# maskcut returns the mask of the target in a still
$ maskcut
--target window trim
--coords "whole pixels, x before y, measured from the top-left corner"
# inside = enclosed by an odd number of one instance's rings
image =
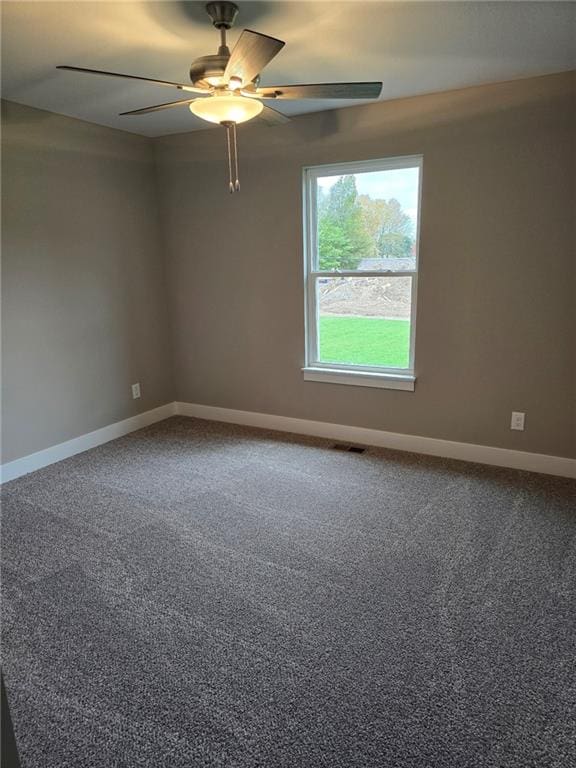
[[[416,378],[413,374],[395,374],[390,372],[382,373],[373,373],[363,368],[352,371],[347,369],[312,367],[302,367],[304,380],[309,381],[338,384],[342,384],[409,391],[414,391]]]
[[[415,370],[415,342],[418,280],[419,269],[423,155],[409,155],[334,164],[307,166],[303,168],[303,223],[305,339],[305,364],[302,369],[305,380],[407,390],[413,391],[416,379]],[[415,236],[415,271],[394,271],[390,270],[370,271],[323,271],[314,269],[314,258],[317,251],[317,227],[312,225],[317,221],[315,182],[319,177],[391,170],[399,168],[418,168],[418,205]],[[319,277],[367,277],[371,276],[411,277],[410,347],[408,368],[390,368],[332,363],[323,363],[318,360],[318,346],[316,285]]]

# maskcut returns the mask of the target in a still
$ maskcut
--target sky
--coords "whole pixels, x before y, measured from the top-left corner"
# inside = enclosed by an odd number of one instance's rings
[[[384,199],[397,198],[404,212],[409,215],[416,226],[418,195],[418,168],[405,168],[382,171],[359,173],[354,174],[356,179],[356,184],[359,194],[367,194],[373,199]],[[326,193],[342,176],[327,176],[318,178],[318,184]]]

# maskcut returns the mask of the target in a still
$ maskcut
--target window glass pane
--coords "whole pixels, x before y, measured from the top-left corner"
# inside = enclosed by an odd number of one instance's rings
[[[317,222],[317,250],[314,268],[321,271],[351,270],[396,271],[416,270],[416,237],[418,210],[419,168],[415,167],[355,173],[335,176],[323,176],[316,179]]]
[[[318,337],[319,362],[365,366],[380,366],[388,368],[409,368],[411,299],[411,277],[371,277],[317,278]]]

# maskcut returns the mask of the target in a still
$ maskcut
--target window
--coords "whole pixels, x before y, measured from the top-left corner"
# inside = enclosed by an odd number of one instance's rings
[[[418,256],[419,215],[422,159],[420,155],[337,165],[309,167],[304,172],[306,303],[306,360],[303,377],[308,380],[414,390],[414,349]]]

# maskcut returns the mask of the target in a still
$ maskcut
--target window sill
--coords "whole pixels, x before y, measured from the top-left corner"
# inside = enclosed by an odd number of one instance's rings
[[[302,369],[304,380],[318,382],[390,389],[409,391],[414,391],[416,378],[413,374],[376,373],[372,372],[306,367]]]

